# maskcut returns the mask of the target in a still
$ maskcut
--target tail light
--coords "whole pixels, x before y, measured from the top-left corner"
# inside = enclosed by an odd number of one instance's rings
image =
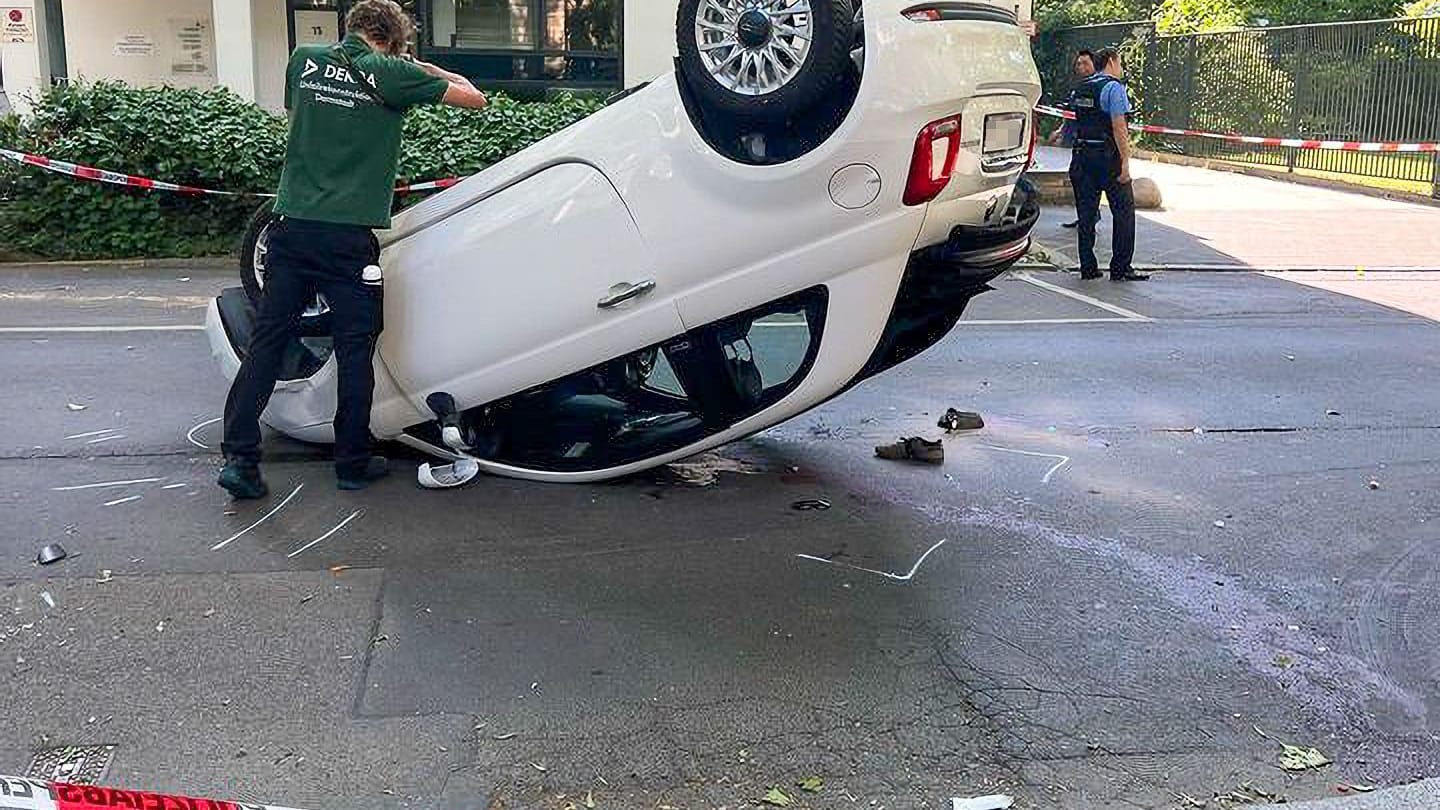
[[[951,179],[959,152],[961,140],[961,116],[953,116],[927,124],[917,136],[906,188],[903,200],[905,205],[914,206],[928,203],[941,193]]]
[[[917,22],[938,21],[942,19],[941,11],[937,8],[918,8],[902,12],[907,19]]]

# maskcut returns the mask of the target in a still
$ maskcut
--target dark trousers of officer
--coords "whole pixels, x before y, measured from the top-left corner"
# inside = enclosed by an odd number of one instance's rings
[[[1131,272],[1135,246],[1135,208],[1132,186],[1119,183],[1120,159],[1118,148],[1111,144],[1079,145],[1075,147],[1069,172],[1079,221],[1078,229],[1081,272],[1090,273],[1099,272],[1098,260],[1095,254],[1096,226],[1100,216],[1100,202],[1102,193],[1108,199],[1113,221],[1112,253],[1110,273],[1124,273]]]
[[[282,218],[269,228],[266,281],[251,344],[227,398],[223,451],[228,462],[258,465],[261,456],[259,420],[273,393],[284,352],[297,335],[302,314],[318,292],[324,296],[331,310],[335,353],[338,366],[338,400],[335,421],[335,465],[341,477],[361,475],[370,459],[372,440],[369,429],[374,383],[373,356],[377,339],[383,327],[383,288],[362,283],[362,269],[378,261],[378,244],[368,228]]]

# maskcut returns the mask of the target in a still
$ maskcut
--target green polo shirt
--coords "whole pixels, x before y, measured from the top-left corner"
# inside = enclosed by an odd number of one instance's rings
[[[431,76],[412,63],[376,52],[353,33],[337,46],[313,45],[298,47],[287,65],[286,106],[291,115],[287,152],[276,204],[277,213],[299,219],[388,229],[396,180],[404,114],[412,107],[440,102],[449,86],[446,80]]]

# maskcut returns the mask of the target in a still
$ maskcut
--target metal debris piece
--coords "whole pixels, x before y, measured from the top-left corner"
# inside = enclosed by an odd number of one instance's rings
[[[78,412],[86,410],[88,406],[74,403],[67,403],[67,408],[72,412]]]
[[[1214,527],[1222,529],[1226,527],[1226,524],[1224,520],[1215,520],[1213,523]]]
[[[1006,810],[1014,805],[1014,797],[1003,794],[990,795],[970,798],[952,798],[952,810]]]
[[[548,768],[540,763],[532,762],[529,764],[538,771],[543,772],[547,772]]]
[[[38,565],[49,565],[60,561],[66,558],[68,554],[64,548],[59,544],[52,544],[44,546],[38,553],[36,559]]]
[[[56,607],[56,603],[52,595],[47,591],[41,591],[41,599],[52,609]]]
[[[1378,786],[1374,785],[1365,785],[1354,783],[1342,783],[1337,784],[1337,789],[1343,792],[1352,791],[1363,793],[1374,792]]]
[[[1368,482],[1367,487],[1371,490],[1378,490],[1381,485],[1377,480],[1371,480]]]
[[[977,430],[985,427],[985,423],[980,413],[961,411],[951,408],[939,419],[938,426],[950,432]]]
[[[1313,747],[1304,747],[1281,743],[1282,750],[1279,756],[1279,764],[1281,768],[1290,771],[1301,771],[1319,768],[1331,764],[1332,760]]]
[[[495,741],[503,741],[507,740],[512,739],[518,735],[513,732],[509,732],[501,734],[492,736]]]
[[[824,499],[817,498],[797,500],[792,504],[792,508],[798,511],[823,511],[832,508],[832,503]]]

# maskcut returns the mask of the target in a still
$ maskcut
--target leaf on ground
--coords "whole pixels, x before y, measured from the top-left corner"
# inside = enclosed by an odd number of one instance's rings
[[[788,807],[794,804],[794,800],[783,791],[777,787],[772,787],[763,798],[761,801],[766,804],[779,807]]]
[[[812,776],[804,779],[797,783],[798,787],[802,790],[813,793],[817,793],[821,791],[824,785],[823,779],[816,776]]]
[[[1281,768],[1291,771],[1301,771],[1318,768],[1329,764],[1333,761],[1313,747],[1303,747],[1282,743],[1282,751],[1279,757],[1279,764]]]

